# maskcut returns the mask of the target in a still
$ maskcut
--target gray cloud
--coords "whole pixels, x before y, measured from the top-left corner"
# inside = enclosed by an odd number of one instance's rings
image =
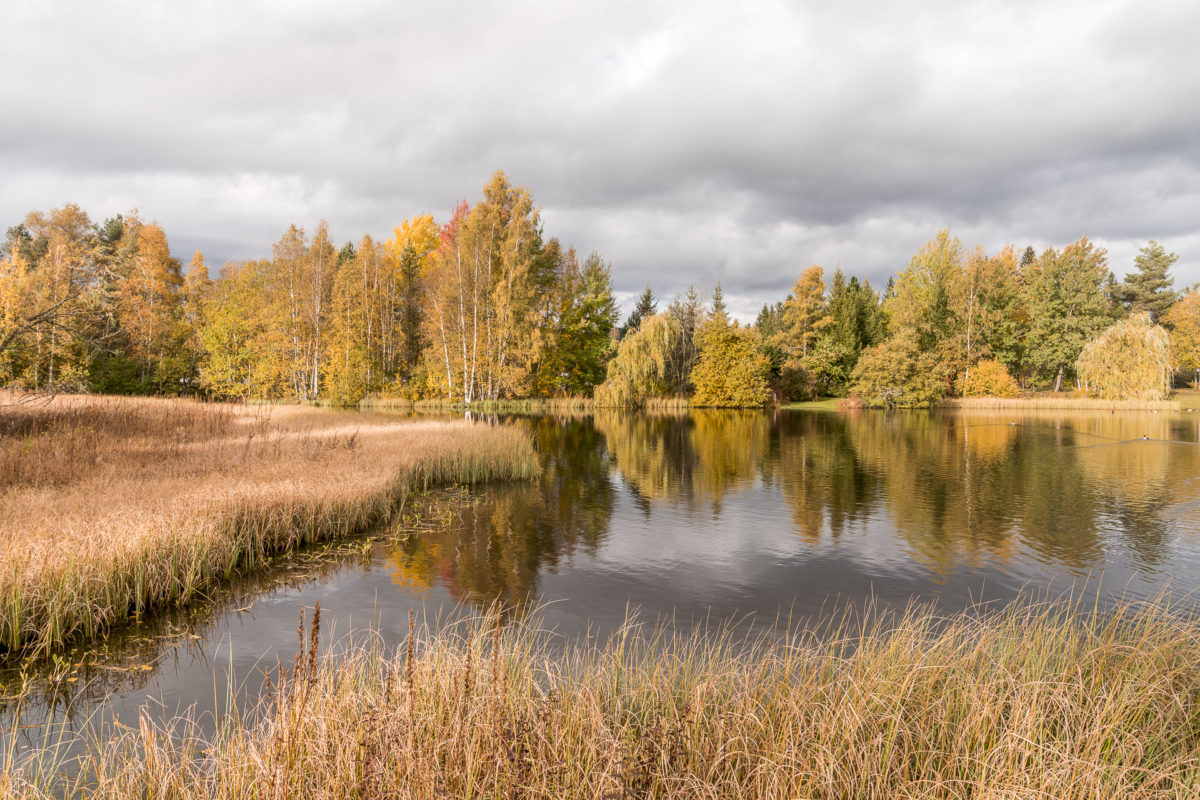
[[[1190,2],[926,3],[919,7],[862,3],[665,4],[459,3],[407,8],[394,4],[98,3],[18,5],[8,11],[0,88],[0,221],[17,222],[28,210],[77,201],[98,218],[135,207],[163,224],[181,256],[199,247],[215,261],[263,256],[288,224],[328,219],[338,239],[386,235],[402,218],[429,210],[443,218],[457,200],[472,199],[495,168],[530,187],[543,210],[547,234],[609,258],[623,299],[649,281],[661,296],[721,281],[734,310],[744,317],[783,295],[798,271],[811,263],[842,267],[879,285],[941,227],[950,227],[968,246],[1061,245],[1086,234],[1109,249],[1113,269],[1124,273],[1140,245],[1153,236],[1180,254],[1178,283],[1200,281],[1200,104],[1200,59],[1191,40],[1200,23],[1200,6]]]

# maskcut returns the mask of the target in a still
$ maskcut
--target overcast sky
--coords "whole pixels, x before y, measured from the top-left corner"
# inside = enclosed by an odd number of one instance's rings
[[[134,208],[165,227],[175,253],[186,262],[198,248],[214,263],[264,256],[291,222],[311,228],[326,218],[337,241],[387,235],[404,217],[431,211],[442,221],[457,200],[475,200],[495,169],[531,189],[549,235],[609,259],[624,308],[647,281],[667,300],[692,282],[707,290],[720,280],[732,309],[745,319],[784,294],[798,273],[813,262],[865,276],[879,287],[943,226],[969,246],[1060,246],[1086,235],[1106,247],[1118,276],[1149,237],[1180,254],[1176,284],[1200,282],[1200,2],[675,3],[457,2],[442,3],[58,2],[0,0],[0,224],[15,225],[28,211],[77,202],[97,220]]]

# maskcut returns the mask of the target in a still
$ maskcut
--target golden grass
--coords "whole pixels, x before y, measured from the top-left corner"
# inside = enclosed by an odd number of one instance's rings
[[[158,399],[59,397],[48,403],[11,405],[0,408],[0,650],[42,653],[72,641],[91,639],[133,616],[188,601],[239,570],[254,569],[268,556],[313,542],[355,532],[384,518],[414,488],[431,484],[532,476],[536,466],[530,438],[513,428],[456,422],[401,422],[383,417],[299,407],[237,407]]]
[[[477,400],[468,405],[464,403],[432,399],[413,401],[403,398],[384,397],[363,399],[358,405],[360,409],[369,410],[374,409],[434,413],[471,411],[481,413],[529,413],[533,414],[577,412],[587,412],[593,408],[592,398],[578,396],[550,398],[522,398],[495,400]]]
[[[938,405],[943,407],[977,409],[1054,409],[1077,410],[1144,410],[1177,411],[1181,410],[1180,402],[1176,400],[1114,400],[1066,395],[1060,396],[1026,397],[1003,398],[993,397],[947,398],[939,401]]]
[[[280,670],[262,703],[244,722],[223,724],[210,737],[185,718],[160,726],[143,719],[140,729],[93,748],[80,762],[59,766],[67,782],[55,785],[43,751],[0,770],[0,783],[13,796],[65,795],[110,798],[781,798],[1193,798],[1200,794],[1200,623],[1157,603],[1124,606],[1111,613],[1087,613],[1077,606],[1020,602],[1006,609],[941,618],[928,609],[850,614],[781,638],[715,633],[676,635],[631,623],[606,643],[558,646],[527,622],[501,628],[494,617],[436,632],[420,626],[406,648],[389,657],[368,646],[337,662],[315,658],[316,628],[301,634],[301,651],[289,675]]]

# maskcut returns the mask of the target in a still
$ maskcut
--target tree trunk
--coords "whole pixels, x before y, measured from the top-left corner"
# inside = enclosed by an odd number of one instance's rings
[[[1061,391],[1062,382],[1064,371],[1064,366],[1060,364],[1056,377],[1054,385],[1053,390],[1056,393]]]

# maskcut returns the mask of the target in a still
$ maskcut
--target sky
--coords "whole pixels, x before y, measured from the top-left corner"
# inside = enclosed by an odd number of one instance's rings
[[[1176,286],[1200,282],[1200,2],[1182,2],[626,2],[284,3],[0,0],[0,225],[15,225],[30,211],[76,202],[97,221],[132,209],[162,225],[181,260],[202,249],[210,265],[264,256],[292,222],[311,230],[324,218],[337,241],[387,237],[402,219],[427,211],[444,221],[457,201],[475,201],[496,169],[531,190],[547,235],[610,261],[618,297],[627,312],[643,285],[667,301],[693,283],[707,293],[719,281],[732,312],[748,321],[764,303],[781,300],[802,270],[813,263],[865,277],[879,288],[943,227],[969,247],[1061,247],[1085,235],[1105,248],[1118,277],[1128,271],[1139,248],[1153,237],[1178,255]]]

